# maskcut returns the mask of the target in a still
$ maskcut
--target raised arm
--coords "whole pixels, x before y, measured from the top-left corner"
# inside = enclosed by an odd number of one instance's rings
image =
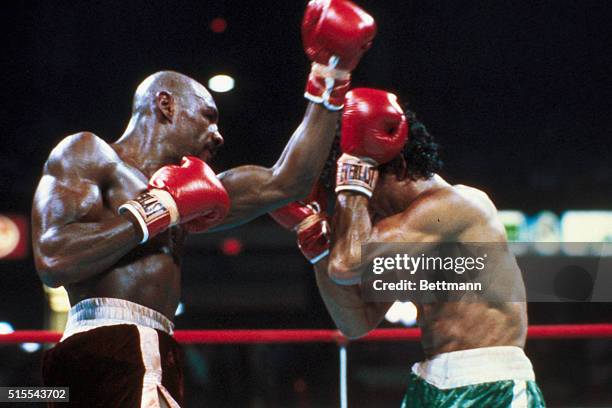
[[[67,138],[55,148],[45,166],[43,175],[35,193],[32,212],[32,226],[34,258],[37,270],[42,281],[49,286],[56,287],[88,279],[108,269],[139,243],[138,231],[128,219],[118,215],[102,219],[103,207],[103,199],[100,187],[106,180],[111,167],[108,161],[102,158],[115,153],[94,135],[83,133]]]
[[[349,1],[343,0],[332,0],[328,2],[312,1],[308,4],[302,25],[302,33],[305,51],[312,63],[312,67],[307,83],[305,96],[310,102],[303,120],[290,139],[276,164],[271,169],[255,166],[244,166],[232,169],[219,175],[231,198],[231,210],[222,227],[232,227],[307,195],[322,169],[329,153],[335,134],[339,111],[343,106],[345,95],[349,88],[351,71],[356,67],[362,55],[370,46],[376,31],[375,23],[371,16]]]
[[[351,91],[347,96],[347,102],[342,121],[342,130],[340,146],[343,153],[338,160],[336,182],[337,203],[333,221],[334,243],[329,264],[329,276],[340,284],[353,285],[361,282],[362,268],[365,263],[361,253],[361,245],[370,242],[373,229],[368,207],[368,201],[372,195],[378,178],[377,165],[389,162],[400,153],[407,139],[408,127],[406,118],[399,106],[395,95],[376,89],[362,88]]]
[[[231,208],[229,213],[219,228],[229,228],[243,223],[289,202],[302,198],[307,195],[323,167],[334,138],[338,113],[329,111],[320,105],[310,103],[303,121],[292,136],[276,164],[270,168],[252,165],[241,166],[219,174],[219,178],[230,195]]]
[[[489,236],[484,234],[482,230],[495,230],[487,227],[494,218],[495,208],[483,193],[458,193],[459,188],[452,188],[438,176],[424,180],[398,179],[394,173],[379,175],[378,165],[394,160],[400,153],[408,137],[408,123],[394,95],[374,89],[356,89],[349,93],[343,118],[340,145],[343,154],[338,158],[336,184],[337,199],[333,221],[334,241],[328,268],[329,277],[338,284],[351,285],[360,283],[365,269],[374,258],[387,256],[390,249],[379,246],[369,246],[366,253],[362,253],[362,245],[370,243],[421,243],[424,251],[432,243],[457,239],[464,242],[490,241]],[[369,201],[379,177],[384,177],[384,187],[378,190],[377,201],[390,208],[401,205],[396,214],[387,217],[373,225],[370,217]],[[466,231],[480,231],[475,237],[466,235]]]

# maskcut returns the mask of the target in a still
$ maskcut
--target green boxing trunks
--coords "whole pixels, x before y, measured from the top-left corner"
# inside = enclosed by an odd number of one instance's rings
[[[536,383],[532,365],[520,347],[503,346],[473,349],[439,354],[430,359],[415,364],[412,368],[405,397],[402,402],[401,408],[499,408],[531,408],[546,407],[541,391]]]

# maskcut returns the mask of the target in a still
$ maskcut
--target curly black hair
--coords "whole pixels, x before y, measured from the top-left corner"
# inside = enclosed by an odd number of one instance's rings
[[[443,163],[439,156],[439,146],[423,124],[417,118],[415,113],[407,109],[403,110],[410,126],[409,129],[408,140],[400,154],[390,162],[380,166],[380,172],[385,173],[394,172],[400,179],[409,178],[413,180],[426,179],[430,178],[442,168]],[[341,155],[340,144],[341,127],[339,123],[336,130],[336,135],[328,159],[322,172],[320,179],[327,189],[332,189],[335,187],[335,167],[337,159]]]

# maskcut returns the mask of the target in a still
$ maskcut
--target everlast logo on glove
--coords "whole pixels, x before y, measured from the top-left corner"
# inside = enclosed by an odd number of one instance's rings
[[[178,215],[176,209],[176,205],[170,194],[162,190],[152,189],[141,194],[137,197],[127,202],[120,207],[119,212],[122,213],[128,211],[134,216],[140,225],[143,231],[143,237],[142,242],[146,242],[149,237],[156,235],[168,227],[174,225],[178,219]]]
[[[344,190],[352,190],[361,192],[369,197],[375,187],[378,176],[375,164],[371,164],[356,157],[347,154],[343,154],[337,162],[336,192]]]
[[[133,200],[133,201],[139,205],[138,209],[147,225],[150,225],[160,221],[166,223],[170,222],[170,215],[168,210],[157,197],[150,192],[146,192]]]

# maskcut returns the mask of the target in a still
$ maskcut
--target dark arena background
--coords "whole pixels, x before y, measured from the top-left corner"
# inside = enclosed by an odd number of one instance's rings
[[[612,5],[606,1],[496,1],[357,0],[378,22],[378,36],[353,75],[353,87],[377,87],[396,93],[425,123],[440,145],[445,166],[440,174],[452,183],[471,185],[486,191],[498,207],[510,240],[526,242],[542,240],[542,227],[557,241],[612,241]],[[302,50],[300,27],[306,1],[6,1],[1,4],[3,37],[0,174],[0,214],[18,227],[22,242],[0,262],[0,334],[23,330],[58,330],[66,306],[61,295],[45,291],[35,272],[28,232],[32,197],[49,151],[66,135],[87,129],[111,143],[122,134],[129,118],[133,92],[140,81],[155,71],[170,69],[189,75],[207,86],[214,75],[232,76],[235,85],[228,92],[212,92],[220,113],[219,129],[226,141],[210,164],[218,172],[242,164],[273,165],[307,107],[302,93],[310,65]],[[183,292],[176,320],[176,329],[335,329],[319,295],[311,267],[296,248],[294,236],[265,216],[234,230],[189,237],[183,265]],[[186,407],[339,407],[338,346],[332,342],[256,344],[186,344]],[[528,339],[526,349],[549,407],[612,407],[612,339],[608,338]],[[390,342],[350,342],[348,350],[348,401],[350,407],[398,407],[412,363],[424,358],[419,343],[405,340]],[[611,323],[612,309],[607,302],[529,302],[529,325]],[[45,344],[0,342],[0,386],[40,386],[40,363]],[[414,311],[408,307],[386,320],[380,328],[415,326]],[[543,262],[555,257],[530,249],[519,255],[519,262]],[[582,259],[594,256],[588,251],[574,255]]]

